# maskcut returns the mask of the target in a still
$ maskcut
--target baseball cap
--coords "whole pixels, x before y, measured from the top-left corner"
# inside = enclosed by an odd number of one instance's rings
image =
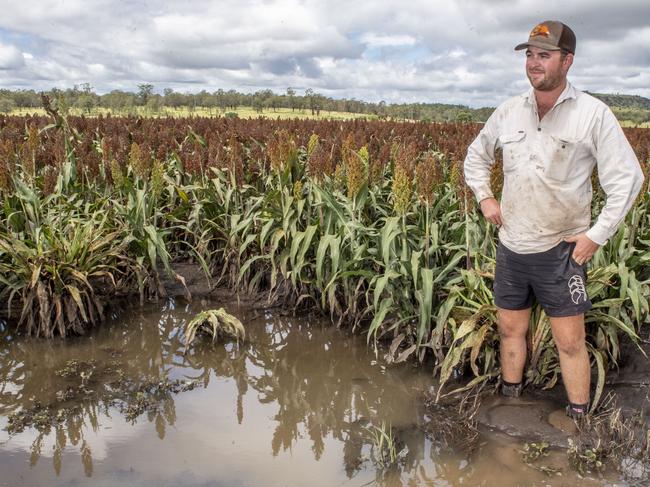
[[[548,20],[538,24],[531,30],[528,41],[515,46],[515,50],[521,50],[531,46],[537,47],[548,50],[564,50],[574,54],[576,45],[576,38],[574,32],[566,25],[560,21]]]

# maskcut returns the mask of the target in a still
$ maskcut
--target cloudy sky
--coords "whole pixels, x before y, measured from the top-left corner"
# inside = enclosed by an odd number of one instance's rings
[[[100,94],[115,89],[137,91],[137,83],[150,82],[158,93],[168,87],[182,92],[213,91],[220,88],[250,92],[268,88],[280,93],[292,86],[299,94],[308,88],[335,98],[348,97],[371,101],[464,103],[473,107],[492,106],[529,87],[524,74],[524,54],[512,48],[527,39],[530,29],[540,20],[559,19],[571,26],[578,37],[577,54],[569,77],[579,89],[601,92],[635,94],[650,97],[650,0],[582,0],[564,1],[500,0],[416,0],[404,1],[244,0],[182,1],[160,0],[0,0],[0,87],[42,89],[71,87],[88,81]]]

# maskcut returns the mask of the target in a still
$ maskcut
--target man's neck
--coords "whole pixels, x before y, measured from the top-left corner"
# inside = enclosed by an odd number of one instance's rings
[[[534,90],[535,97],[539,112],[544,112],[544,113],[550,110],[555,104],[560,95],[565,89],[567,84],[567,80],[565,79],[562,84],[552,90],[548,91],[542,91],[535,89]]]

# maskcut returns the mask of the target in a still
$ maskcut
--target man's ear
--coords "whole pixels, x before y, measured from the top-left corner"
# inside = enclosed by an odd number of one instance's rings
[[[571,67],[573,62],[574,56],[572,53],[568,53],[563,61],[563,66],[567,72],[570,67]]]

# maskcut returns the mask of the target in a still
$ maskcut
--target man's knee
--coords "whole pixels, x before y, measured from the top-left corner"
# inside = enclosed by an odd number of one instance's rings
[[[561,337],[555,337],[555,343],[557,348],[560,353],[573,357],[583,353],[586,349],[585,339],[584,336],[578,336],[570,337],[565,336]]]
[[[560,353],[570,356],[574,356],[586,352],[586,336],[584,324],[584,319],[582,315],[563,318],[551,318],[551,322],[553,330],[553,335],[556,346]]]
[[[528,330],[531,309],[517,310],[510,310],[499,308],[498,311],[498,327],[499,333],[502,338],[525,338]]]

